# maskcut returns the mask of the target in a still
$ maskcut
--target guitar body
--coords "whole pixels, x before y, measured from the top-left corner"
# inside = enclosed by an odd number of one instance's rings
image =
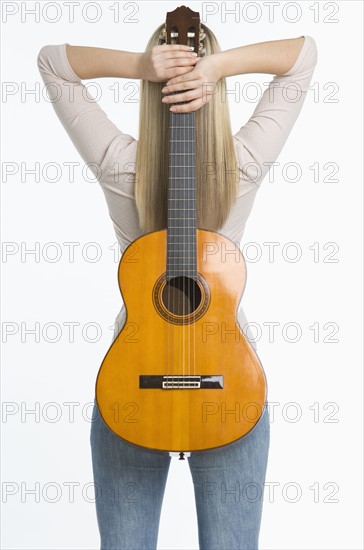
[[[175,286],[166,277],[167,229],[149,233],[132,242],[122,256],[119,266],[119,286],[125,303],[127,318],[124,326],[104,357],[96,382],[96,399],[102,418],[113,432],[127,441],[146,448],[177,452],[205,450],[226,445],[242,437],[252,430],[262,415],[266,399],[266,381],[264,371],[258,357],[237,323],[236,314],[246,281],[246,267],[242,253],[233,241],[218,233],[196,229],[197,279],[185,277],[174,278]]]

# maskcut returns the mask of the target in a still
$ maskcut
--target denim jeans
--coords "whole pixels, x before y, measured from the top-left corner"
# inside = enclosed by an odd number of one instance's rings
[[[266,406],[262,416],[252,430],[244,437],[226,446],[211,450],[191,453],[188,460],[194,486],[197,514],[200,550],[257,550],[262,511],[264,484],[267,464],[270,432],[269,413]],[[103,421],[95,403],[91,431],[91,446],[96,498],[96,508],[101,541],[101,550],[149,550],[156,549],[161,508],[171,458],[168,452],[149,450],[129,443],[115,435]]]

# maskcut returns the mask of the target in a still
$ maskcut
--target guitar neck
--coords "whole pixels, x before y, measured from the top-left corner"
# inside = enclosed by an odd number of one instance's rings
[[[196,192],[195,169],[195,113],[176,113],[170,112],[169,145],[169,171],[167,217],[167,279],[183,275],[187,277],[197,279],[196,238]]]

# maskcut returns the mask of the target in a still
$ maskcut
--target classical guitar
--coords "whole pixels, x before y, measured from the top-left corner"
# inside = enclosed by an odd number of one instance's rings
[[[145,234],[131,243],[121,258],[118,271],[119,286],[126,308],[126,322],[104,357],[96,380],[96,401],[104,422],[118,436],[136,445],[151,449],[178,452],[201,451],[226,445],[244,436],[252,430],[262,416],[267,396],[266,377],[258,357],[237,323],[236,315],[246,280],[246,266],[242,253],[235,243],[218,232],[196,228],[195,141],[195,113],[170,113],[168,203],[168,228]],[[203,34],[198,13],[183,6],[167,14],[165,32],[166,42],[192,45],[197,53],[201,53]]]

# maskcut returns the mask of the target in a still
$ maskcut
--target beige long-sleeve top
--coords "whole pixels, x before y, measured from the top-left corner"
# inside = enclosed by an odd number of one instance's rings
[[[143,234],[139,226],[134,193],[134,185],[137,139],[121,131],[107,116],[97,101],[90,101],[83,83],[73,70],[66,55],[66,43],[57,45],[46,45],[40,49],[37,60],[39,70],[55,112],[85,163],[87,163],[102,187],[118,241],[122,251],[134,240]],[[236,243],[240,242],[259,187],[269,169],[269,164],[276,161],[300,112],[306,96],[317,60],[317,48],[313,38],[305,35],[305,41],[293,67],[283,75],[275,75],[257,105],[252,115],[233,137],[236,150],[240,178],[238,196],[226,222],[218,231]],[[241,306],[238,313],[238,323],[252,344],[256,348]],[[124,304],[115,321],[114,339],[127,319]]]

